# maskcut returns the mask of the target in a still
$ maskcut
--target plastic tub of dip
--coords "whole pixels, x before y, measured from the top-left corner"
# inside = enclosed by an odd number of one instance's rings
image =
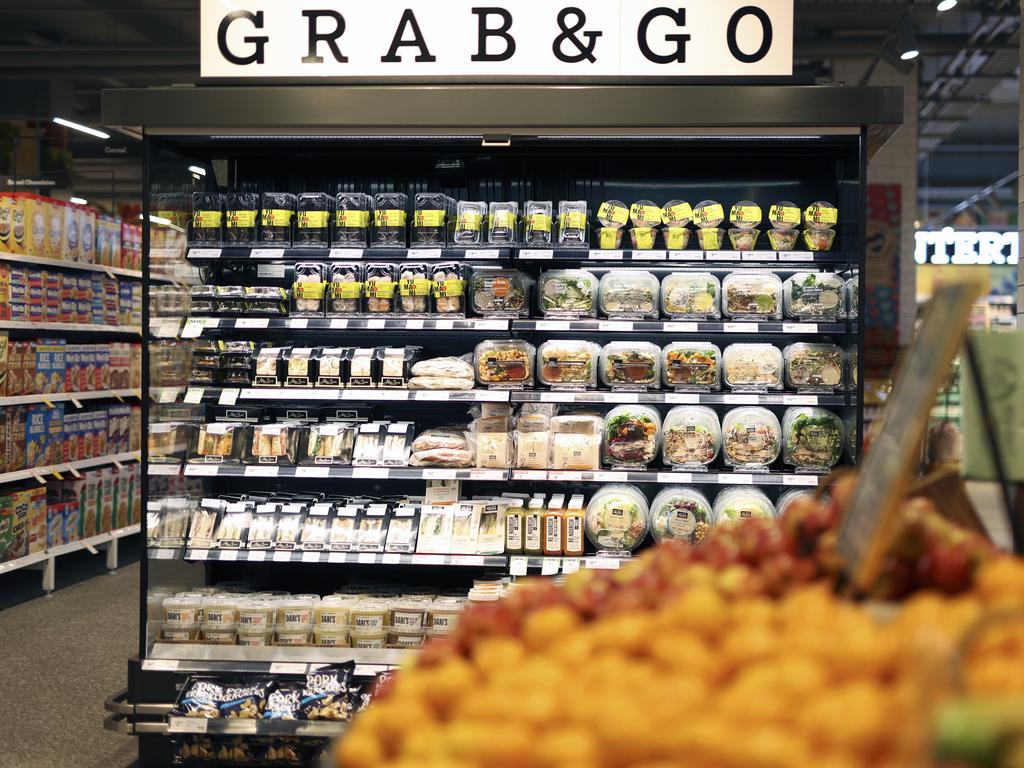
[[[351,647],[359,649],[384,649],[387,636],[384,631],[376,632],[358,635],[354,633],[351,636]]]
[[[238,645],[252,647],[268,647],[272,645],[274,634],[271,628],[266,630],[239,627],[237,634],[237,641]]]
[[[240,632],[266,632],[272,630],[274,623],[276,601],[252,598],[239,601],[238,608],[238,623]]]
[[[203,599],[203,621],[204,629],[234,628],[238,622],[238,607],[239,601],[236,596],[222,594]]]
[[[331,595],[323,598],[314,608],[314,625],[330,631],[343,628],[347,630],[350,620],[350,613],[353,603],[351,598],[335,595]]]
[[[465,607],[465,600],[439,599],[431,605],[428,614],[428,625],[431,631],[441,634],[446,634],[454,630]]]
[[[389,623],[396,632],[421,632],[426,623],[428,611],[430,604],[425,601],[402,600],[394,603],[391,607],[389,615]]]
[[[385,643],[387,648],[397,648],[395,649],[418,647],[422,645],[425,635],[425,631],[421,629],[414,631],[403,631],[393,627],[388,631]]]
[[[349,647],[350,643],[350,635],[348,629],[329,629],[319,626],[314,629],[313,636],[313,641],[314,645],[322,647]]]
[[[195,641],[198,633],[199,625],[195,623],[190,624],[184,623],[172,625],[165,624],[161,631],[161,641],[169,643],[190,643]]]
[[[227,645],[234,645],[236,641],[236,631],[235,627],[223,628],[211,628],[204,626],[202,632],[202,637],[201,642],[206,644]]]
[[[275,601],[276,613],[276,624],[279,630],[300,630],[307,631],[313,625],[314,609],[314,601],[305,596],[299,596]]]
[[[274,641],[274,645],[279,646],[308,646],[310,643],[310,633],[308,629],[278,629]]]
[[[165,628],[169,626],[191,626],[199,624],[203,617],[203,598],[196,596],[175,596],[166,598],[162,602],[163,612],[163,619]]]
[[[353,606],[350,613],[350,623],[352,635],[375,635],[379,634],[383,637],[384,629],[386,625],[388,609],[384,602],[377,600],[361,600]],[[353,647],[361,647],[355,645],[355,640],[353,640]]]

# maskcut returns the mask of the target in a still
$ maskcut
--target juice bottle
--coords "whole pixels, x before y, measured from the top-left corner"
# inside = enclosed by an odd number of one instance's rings
[[[566,557],[581,557],[584,552],[584,511],[582,495],[573,495],[570,499],[563,517],[563,532],[562,536],[564,553]]]
[[[527,555],[541,555],[543,551],[543,497],[535,498],[531,499],[524,517],[524,550]]]
[[[563,551],[563,516],[564,494],[554,494],[551,498],[543,518],[543,528],[544,532],[543,545],[543,555],[548,556],[561,556]]]
[[[514,554],[522,554],[524,550],[524,513],[522,500],[516,499],[511,501],[506,511],[505,524],[506,540],[505,547],[507,553]]]

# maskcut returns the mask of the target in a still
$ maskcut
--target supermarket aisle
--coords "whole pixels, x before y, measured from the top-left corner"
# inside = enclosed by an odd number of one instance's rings
[[[102,730],[103,698],[126,684],[126,659],[136,651],[139,569],[136,562],[111,575],[104,574],[55,592],[52,597],[35,599],[0,612],[0,727],[3,768],[124,768],[134,762],[136,745],[132,738]]]

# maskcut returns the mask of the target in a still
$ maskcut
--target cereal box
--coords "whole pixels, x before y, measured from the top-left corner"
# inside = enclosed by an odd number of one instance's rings
[[[80,455],[79,434],[80,412],[66,407],[63,421],[64,437],[64,453],[65,461],[72,462],[79,460],[82,456]]]
[[[53,366],[52,360],[53,352],[53,345],[46,340],[42,340],[34,346],[34,375],[30,383],[30,392],[41,394],[50,392],[50,376]]]
[[[26,462],[29,467],[46,465],[47,445],[47,415],[48,407],[42,403],[28,406],[26,414]]]
[[[0,320],[7,320],[11,319],[10,297],[11,287],[10,283],[11,277],[11,264],[4,263],[0,265]]]
[[[93,412],[93,456],[103,456],[109,453],[107,444],[108,426],[108,413],[106,409],[100,409]]]
[[[47,548],[53,548],[65,544],[64,535],[64,520],[63,509],[64,505],[60,503],[48,503],[47,508]]]
[[[47,236],[47,206],[41,196],[28,194],[24,198],[26,231],[24,246],[26,254],[39,257],[46,257],[48,248],[46,240]]]
[[[84,207],[80,209],[80,219],[81,223],[80,232],[80,245],[81,261],[89,263],[93,263],[97,262],[96,253],[97,214],[95,209],[88,207]]]
[[[46,441],[45,458],[45,465],[51,465],[60,464],[65,462],[64,430],[63,426],[64,412],[64,403],[56,403],[51,407],[46,409],[45,414]]]
[[[11,233],[10,246],[8,250],[12,253],[21,254],[25,254],[26,225],[26,214],[25,201],[26,193],[15,193],[11,195]]]
[[[142,379],[142,349],[141,344],[135,343],[130,345],[130,369],[129,386],[133,388],[140,388]]]
[[[75,502],[67,502],[62,504],[63,510],[63,522],[65,539],[68,543],[79,540],[83,537],[82,532],[83,522],[80,513],[80,508]]]
[[[110,373],[111,355],[111,345],[102,345],[94,345],[96,357],[93,389],[98,390],[107,390],[111,389]]]
[[[9,334],[6,332],[0,332],[0,392],[6,392],[7,388],[7,378],[9,362]]]
[[[69,261],[79,261],[81,253],[80,246],[80,225],[78,207],[67,202],[63,207],[64,223],[63,259]]]
[[[35,382],[35,392],[43,394],[51,394],[64,391],[65,379],[65,342],[61,340],[41,340],[36,347]]]
[[[7,429],[5,435],[5,442],[7,461],[7,471],[18,471],[27,467],[27,406],[19,405],[5,409],[7,417]]]
[[[48,530],[46,488],[38,487],[25,491],[29,497],[28,532],[28,554],[34,554],[42,551],[46,548]]]
[[[82,372],[81,376],[82,386],[82,391],[92,391],[96,389],[95,384],[97,380],[96,365],[97,345],[82,345]]]
[[[142,409],[140,405],[131,405],[131,412],[129,430],[129,451],[141,451],[142,427]]]
[[[98,500],[99,504],[98,533],[103,533],[112,529],[113,521],[114,502],[113,481],[113,468],[108,467],[100,471],[100,486]]]
[[[79,349],[80,345],[68,344],[65,348],[65,353],[64,357],[65,365],[64,391],[69,392],[80,392],[80,364]]]
[[[47,257],[54,259],[63,259],[64,255],[64,203],[50,198],[47,202],[48,225],[47,248]]]
[[[12,193],[0,192],[0,252],[10,252],[12,244],[12,211],[14,203],[14,198]]]
[[[6,494],[0,497],[0,563],[14,558],[12,545],[14,544],[15,524],[15,500],[13,494]]]
[[[141,499],[140,480],[141,476],[140,465],[136,464],[131,464],[127,466],[129,474],[129,523],[130,525],[140,522],[141,508]]]
[[[92,308],[91,277],[84,275],[77,277],[76,300],[76,322],[80,324],[88,324],[92,322]]]

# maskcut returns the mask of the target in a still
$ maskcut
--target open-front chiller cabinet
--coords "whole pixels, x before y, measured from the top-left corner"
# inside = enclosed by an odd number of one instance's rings
[[[860,278],[865,270],[865,171],[868,158],[900,121],[900,95],[890,88],[519,86],[198,88],[107,92],[103,122],[140,134],[145,144],[147,270],[173,271],[178,283],[148,286],[145,536],[139,653],[112,721],[139,734],[142,765],[165,764],[172,751],[186,758],[304,759],[365,700],[351,691],[339,719],[191,718],[169,713],[190,675],[259,686],[268,675],[284,691],[300,690],[320,666],[355,661],[355,688],[453,627],[465,601],[493,601],[518,576],[618,567],[632,552],[666,538],[700,539],[713,527],[747,515],[775,515],[795,493],[812,492],[833,466],[855,462],[862,424]]]

